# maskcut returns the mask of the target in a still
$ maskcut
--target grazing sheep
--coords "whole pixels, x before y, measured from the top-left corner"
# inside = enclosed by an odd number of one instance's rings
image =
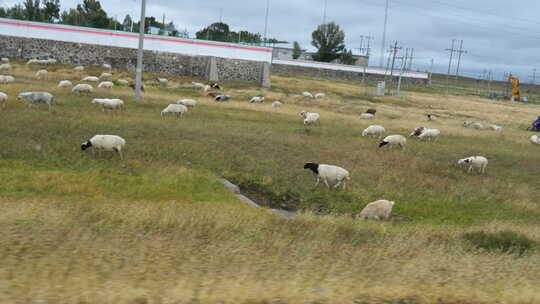
[[[129,87],[133,89],[134,91],[136,88],[136,84],[129,84]],[[145,91],[144,86],[141,82],[141,91],[143,92]]]
[[[105,110],[116,111],[124,110],[124,102],[120,99],[115,99],[99,98],[95,98],[90,102],[93,104],[98,104],[102,106],[102,111],[105,112]]]
[[[158,83],[163,86],[167,86],[168,82],[168,79],[164,78],[157,78]]]
[[[161,115],[164,119],[165,114],[172,114],[176,115],[176,118],[182,117],[186,112],[187,114],[188,109],[185,105],[179,104],[169,104],[163,111],[162,109]]]
[[[314,95],[315,96],[313,97],[317,99],[322,98],[326,96],[325,93],[318,93]]]
[[[182,99],[177,101],[177,104],[179,104],[183,105],[187,107],[194,107],[197,103],[197,101],[192,99]]]
[[[219,84],[217,83],[211,83],[210,86],[211,89],[220,90],[221,90],[221,88]]]
[[[94,88],[91,85],[87,84],[78,84],[72,88],[72,92],[75,93],[79,94],[84,93],[92,93],[94,92]]]
[[[298,114],[304,118],[304,125],[309,125],[315,123],[320,117],[320,115],[321,114],[309,112],[303,111]]]
[[[93,146],[98,152],[104,151],[113,152],[117,152],[122,160],[123,158],[122,150],[124,149],[126,142],[124,139],[119,136],[113,135],[96,135],[81,145],[81,150],[83,151]]]
[[[470,173],[474,166],[474,168],[478,168],[479,172],[479,173],[483,174],[485,171],[488,164],[488,159],[482,156],[472,156],[470,157],[458,160],[458,165],[468,164],[469,168],[467,172]]]
[[[30,107],[34,104],[47,104],[48,106],[49,111],[51,111],[55,100],[53,95],[47,92],[23,92],[18,95],[17,99],[19,100],[23,100],[27,101],[28,107]]]
[[[8,59],[10,58],[3,57],[2,59],[1,57],[1,62],[6,62],[6,63],[11,61]]]
[[[221,93],[215,92],[211,92],[206,95],[213,98],[215,98],[220,95],[224,95]]]
[[[314,96],[309,92],[306,91],[302,93],[303,96],[307,98],[314,98]]]
[[[40,70],[38,70],[35,74],[35,76],[37,79],[41,79],[43,76],[43,78],[47,78],[48,74],[48,71],[44,69]]]
[[[411,134],[408,136],[411,137],[416,136],[417,137],[427,128],[423,127],[417,127],[419,128],[415,128]]]
[[[3,63],[5,64],[0,64],[0,71],[9,71],[13,68],[12,67],[9,63]]]
[[[362,119],[372,119],[374,116],[374,114],[367,113],[364,113],[360,114],[359,118]]]
[[[394,146],[398,146],[403,149],[406,143],[406,139],[404,136],[400,135],[391,135],[384,138],[383,141],[380,142],[379,147],[380,148],[387,145],[391,148],[390,149]]]
[[[127,86],[129,85],[129,81],[124,79],[118,79],[117,82],[121,85]]]
[[[72,86],[72,82],[68,80],[61,80],[57,86],[59,88],[70,87]]]
[[[432,140],[436,140],[440,134],[440,130],[436,129],[429,129],[427,128],[422,131],[422,133],[417,137],[421,140],[427,139],[431,141]]]
[[[283,104],[282,102],[278,101],[273,101],[275,102],[271,102],[273,103],[271,104],[273,108],[281,107]]]
[[[111,70],[112,68],[110,64],[104,63],[102,66],[103,68]]]
[[[369,108],[365,113],[373,114],[374,115],[376,114],[377,110],[372,108]]]
[[[114,87],[114,86],[113,82],[109,81],[104,81],[100,83],[99,82],[98,88],[105,88],[109,89]]]
[[[50,58],[50,59],[45,60],[45,64],[56,64],[57,62],[57,60],[55,59]]]
[[[430,121],[434,121],[437,120],[437,117],[433,114],[430,113],[426,115],[428,120]]]
[[[495,126],[494,124],[490,126],[491,130],[499,132],[502,131],[503,127],[496,125]]]
[[[258,102],[260,103],[264,102],[265,97],[261,96],[256,96],[252,98],[251,98],[249,102],[252,103]]]
[[[530,138],[530,142],[533,144],[537,144],[540,145],[540,138],[536,135],[532,135]]]
[[[95,76],[87,76],[82,79],[81,78],[81,82],[98,82],[99,80],[99,78]]]
[[[85,67],[84,69],[84,66],[77,66],[73,68],[73,71],[76,72],[80,72],[84,71]]]
[[[98,77],[101,78],[108,78],[112,77],[112,74],[110,73],[104,72]]]
[[[358,216],[360,219],[381,220],[389,220],[391,216],[392,210],[395,203],[394,201],[382,200],[378,200],[367,204]]]
[[[468,121],[464,121],[463,124],[463,126],[466,127],[470,126],[472,123],[473,122],[466,120]]]
[[[472,126],[476,129],[483,129],[483,125],[481,123],[477,122],[473,123]]]
[[[5,108],[7,103],[8,95],[2,92],[0,92],[0,105],[2,105],[2,108]]]
[[[203,84],[204,83],[192,82],[192,85],[196,87],[200,88],[204,90],[208,90],[206,89],[207,85]]]
[[[362,136],[376,136],[379,138],[382,136],[385,131],[385,129],[383,126],[379,125],[370,125],[362,132]]]
[[[317,181],[315,185],[316,188],[321,180],[326,184],[329,189],[330,187],[328,182],[338,182],[332,187],[336,188],[343,183],[343,190],[346,186],[346,180],[350,180],[349,173],[346,169],[337,166],[324,164],[311,163],[307,163],[304,165],[304,169],[309,169],[313,171],[313,173],[317,175]]]
[[[9,75],[0,75],[0,83],[12,83],[16,80],[15,79],[13,76]]]
[[[215,97],[215,101],[222,102],[228,102],[230,100],[231,96],[229,95],[219,95]]]

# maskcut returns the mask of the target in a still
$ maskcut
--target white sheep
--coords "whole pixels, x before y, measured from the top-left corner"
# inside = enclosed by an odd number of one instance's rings
[[[470,126],[472,123],[472,122],[467,120],[463,122],[463,126],[466,127]]]
[[[124,110],[124,102],[120,99],[97,98],[95,98],[90,102],[93,104],[98,104],[102,106],[102,110],[104,113],[106,109],[111,111],[117,111]]]
[[[70,87],[72,86],[72,82],[68,80],[61,80],[57,86],[59,88]]]
[[[406,139],[404,136],[400,135],[390,135],[382,139],[384,140],[380,142],[379,147],[380,148],[387,145],[391,148],[390,149],[394,146],[398,146],[403,149],[406,143]]]
[[[35,77],[38,79],[45,78],[47,78],[48,74],[48,71],[44,69],[40,70],[39,70],[35,73]]]
[[[256,96],[252,98],[251,98],[249,102],[252,103],[258,102],[260,103],[264,102],[265,97],[261,96]]]
[[[30,107],[34,104],[47,104],[50,112],[52,109],[52,104],[53,106],[55,100],[53,95],[47,92],[23,92],[18,95],[17,99],[19,100],[23,100],[27,101],[28,108],[29,107]]]
[[[113,82],[109,81],[104,81],[100,83],[99,82],[98,88],[105,88],[109,89],[114,87],[114,86]]]
[[[15,79],[13,76],[9,75],[0,75],[0,83],[12,83],[16,80]]]
[[[125,146],[126,142],[124,139],[119,136],[115,135],[96,135],[81,145],[81,150],[83,151],[93,146],[98,152],[104,151],[113,152],[117,152],[122,160],[123,156],[122,152]]]
[[[470,157],[458,160],[458,165],[468,164],[469,166],[468,171],[466,172],[470,173],[472,171],[473,167],[478,169],[482,175],[485,171],[488,164],[488,159],[482,156],[472,156]]]
[[[284,104],[283,103],[279,101],[275,101],[270,105],[275,108],[280,107]]]
[[[220,94],[215,97],[215,101],[220,102],[228,102],[231,98],[231,96],[229,95]]]
[[[314,187],[318,186],[321,179],[330,189],[329,182],[338,182],[332,187],[336,188],[343,183],[343,190],[346,186],[346,180],[350,180],[349,172],[345,169],[337,166],[324,164],[311,163],[307,163],[304,165],[304,169],[309,169],[313,171],[317,176],[317,181]]]
[[[372,119],[374,116],[374,114],[368,113],[364,113],[360,114],[359,118],[362,119]]]
[[[116,81],[121,85],[125,85],[125,86],[129,85],[129,81],[125,79],[120,79]]]
[[[185,105],[179,104],[169,104],[166,108],[161,111],[161,117],[162,115],[163,119],[166,114],[171,114],[176,115],[176,118],[182,117],[186,112],[187,114],[188,109]]]
[[[314,96],[309,92],[306,91],[302,93],[303,96],[307,98],[314,98]]]
[[[217,83],[212,83],[211,85],[210,83],[210,88],[217,90],[221,90],[221,86]]]
[[[167,86],[168,82],[168,79],[164,78],[157,78],[159,84],[163,86]]]
[[[112,77],[112,74],[110,73],[104,72],[98,77],[101,78],[108,78]]]
[[[413,137],[414,136],[418,137],[426,128],[424,127],[418,127],[414,129],[413,132],[410,133],[409,137]]]
[[[440,134],[440,130],[436,129],[429,129],[427,128],[422,131],[422,133],[417,137],[421,140],[427,139],[428,140],[436,140]]]
[[[55,59],[49,58],[51,59],[44,60],[44,63],[47,64],[56,64],[57,62],[57,60]]]
[[[321,114],[309,112],[303,111],[298,114],[304,118],[304,125],[309,125],[315,123],[320,117],[320,115]]]
[[[102,66],[103,68],[111,70],[112,68],[110,64],[104,63]]]
[[[9,71],[13,68],[12,67],[9,63],[3,63],[5,64],[0,64],[0,71]]]
[[[437,116],[436,116],[433,114],[428,114],[426,115],[428,120],[433,121],[437,120]]]
[[[0,105],[2,105],[2,108],[5,108],[7,103],[8,97],[8,95],[2,92],[0,92]]]
[[[29,65],[38,63],[40,61],[37,59],[31,59],[27,61],[26,64]]]
[[[540,145],[540,138],[536,135],[532,135],[530,138],[530,142],[533,144],[537,144]]]
[[[9,58],[3,57],[1,58],[1,62],[6,62],[4,63],[10,62]]]
[[[504,127],[500,126],[494,124],[490,126],[491,130],[498,132],[501,132],[503,128]]]
[[[75,93],[79,94],[82,93],[92,93],[94,92],[94,88],[91,85],[87,84],[78,84],[72,88],[72,92]]]
[[[83,67],[85,66],[77,66],[73,68],[73,71],[76,72],[83,72],[85,68]]]
[[[383,126],[379,125],[370,125],[362,132],[362,136],[376,136],[379,138],[382,136],[385,131],[385,129]]]
[[[194,107],[197,103],[197,101],[192,99],[182,99],[177,101],[177,104],[181,104],[187,107]]]
[[[207,85],[204,85],[206,84],[196,82],[192,82],[192,85],[196,87],[200,88],[204,90]]]
[[[394,201],[382,200],[377,200],[366,205],[366,207],[359,213],[358,217],[362,219],[379,220],[389,220],[391,216],[392,210],[395,203]]]
[[[472,122],[472,126],[476,129],[483,129],[483,125],[481,123],[477,122],[473,123]]]
[[[324,93],[318,93],[314,95],[314,98],[319,99],[324,97],[327,95]]]
[[[99,78],[95,76],[87,76],[80,80],[83,82],[98,82],[99,80]]]

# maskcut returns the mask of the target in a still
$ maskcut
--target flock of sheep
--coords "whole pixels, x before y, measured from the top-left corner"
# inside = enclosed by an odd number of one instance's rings
[[[329,189],[332,183],[334,188],[346,187],[346,182],[351,179],[349,172],[345,169],[334,165],[311,163],[305,163],[304,168],[312,171],[317,177],[315,187],[322,181]],[[105,79],[112,78],[111,65],[105,64],[102,67],[110,71],[104,72],[98,77],[88,76],[81,79],[81,83],[74,85],[70,80],[63,80],[58,83],[58,88],[67,88],[72,87],[72,92],[77,94],[94,93],[94,87],[87,82],[99,82],[98,88],[110,89],[114,87],[114,83]],[[93,151],[103,151],[116,152],[123,160],[123,151],[126,144],[124,139],[116,135],[95,135],[80,146],[83,151],[93,147]],[[385,220],[390,217],[394,201],[378,200],[367,205],[358,216],[362,218],[380,220]],[[16,99],[27,101],[28,107],[37,104],[46,104],[51,112],[55,100],[54,96],[47,92],[21,92]],[[173,104],[168,105],[160,112],[163,119],[166,115],[173,115],[179,118],[188,112],[188,107],[195,107],[198,101],[191,99],[182,99]],[[481,174],[485,173],[489,160],[483,156],[471,156],[457,161],[458,165],[467,165],[469,174],[475,167]],[[124,110],[124,103],[121,99],[95,98],[90,103],[100,105],[102,110],[119,111]],[[421,140],[436,141],[441,133],[438,129],[419,127],[413,130],[409,137],[415,137]],[[385,136],[379,144],[379,148],[386,147],[390,150],[394,147],[404,148],[407,141],[406,137],[398,134]],[[382,125],[370,125],[362,132],[362,136],[367,136],[381,138],[386,131]],[[312,112],[303,111],[298,114],[303,118],[304,125],[313,125],[320,119],[321,114]],[[210,90],[222,90],[218,83],[207,84],[192,82],[192,85],[206,92]],[[211,92],[207,94],[218,102],[225,102],[230,100],[231,96],[216,92]],[[32,59],[26,63],[43,65],[56,63],[55,59],[42,60]],[[372,119],[376,113],[376,109],[369,109],[364,113],[360,114],[360,119]],[[12,68],[7,58],[2,58],[0,72],[10,71]],[[467,127],[471,126],[476,129],[484,129],[483,124],[476,122],[465,121],[462,126]],[[313,94],[309,92],[303,92],[302,96],[306,98],[321,98],[326,97],[324,93]],[[15,81],[14,77],[9,75],[0,75],[0,83],[11,83]],[[36,72],[35,77],[39,79],[47,78],[48,70],[42,69]],[[252,103],[261,103],[265,101],[265,96],[255,96],[248,101]],[[4,108],[8,98],[7,94],[0,92],[0,103]],[[117,83],[135,88],[127,79],[118,79]],[[168,80],[164,78],[157,78],[158,85],[167,86]],[[504,128],[496,125],[490,125],[491,130],[500,132]],[[80,73],[84,71],[84,66],[73,67],[73,72]],[[279,107],[285,104],[280,101],[273,101],[271,107]],[[534,144],[540,144],[538,137],[534,135],[529,139]],[[427,114],[428,121],[438,120],[436,116],[432,114]]]

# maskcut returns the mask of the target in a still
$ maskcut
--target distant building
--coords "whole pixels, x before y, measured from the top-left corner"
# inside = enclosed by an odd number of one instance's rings
[[[153,26],[149,26],[148,29],[149,34],[158,35],[159,35],[161,29],[160,28],[160,27]]]
[[[294,50],[291,46],[284,47],[286,46],[281,46],[277,47],[273,47],[273,57],[276,58],[293,59],[293,54]],[[353,58],[356,60],[354,65],[361,66],[367,66],[369,62],[369,56],[361,55],[353,55]],[[298,60],[313,60],[312,58],[313,52],[309,52],[303,48],[301,54]],[[334,63],[340,63],[339,58],[331,62]]]

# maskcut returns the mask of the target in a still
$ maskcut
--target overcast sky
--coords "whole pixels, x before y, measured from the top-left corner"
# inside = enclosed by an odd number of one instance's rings
[[[463,54],[460,71],[467,76],[478,76],[484,69],[492,70],[496,79],[502,79],[504,71],[512,71],[524,80],[530,79],[540,57],[540,21],[537,17],[540,10],[540,0],[511,1],[507,0],[390,0],[386,48],[395,40],[404,48],[414,48],[413,69],[429,69],[430,59],[434,59],[436,72],[447,72],[449,52],[444,49],[450,48],[452,39],[463,40],[463,47],[468,53]],[[167,22],[173,21],[179,29],[187,29],[192,37],[198,29],[220,19],[229,24],[232,30],[246,30],[264,33],[266,0],[208,0],[200,1],[147,0],[147,15],[152,15],[160,20],[165,13]],[[346,46],[356,52],[360,45],[360,36],[373,35],[370,66],[379,66],[384,18],[385,0],[327,0],[326,20],[338,23],[346,33]],[[288,41],[298,41],[303,48],[311,49],[311,33],[323,20],[325,0],[270,0],[268,36]],[[101,0],[102,5],[109,15],[116,16],[121,22],[127,13],[139,20],[141,0]],[[61,0],[62,10],[75,6],[83,0]],[[3,5],[11,5],[23,1],[0,0]],[[457,57],[453,58],[453,73],[457,64]]]

